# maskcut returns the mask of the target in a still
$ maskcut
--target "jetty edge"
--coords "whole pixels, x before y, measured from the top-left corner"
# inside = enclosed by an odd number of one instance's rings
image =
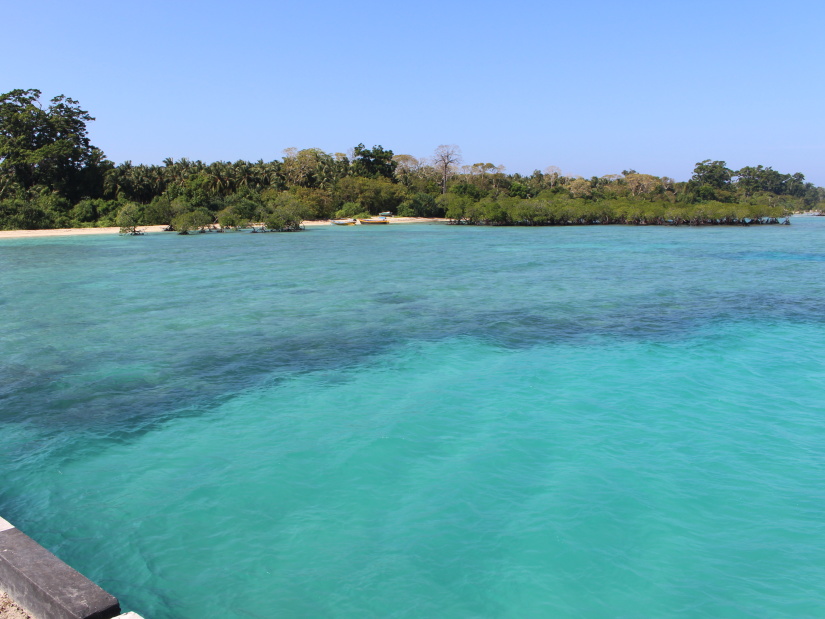
[[[0,517],[0,592],[4,593],[16,604],[35,619],[143,619],[133,612],[122,614],[118,599],[72,568],[6,520]]]

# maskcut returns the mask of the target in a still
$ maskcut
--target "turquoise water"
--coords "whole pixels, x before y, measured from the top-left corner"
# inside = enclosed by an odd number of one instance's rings
[[[146,618],[227,617],[825,617],[825,318],[825,218],[794,218],[794,225],[741,228],[474,228],[414,225],[379,228],[316,228],[300,234],[50,238],[0,241],[0,513]]]

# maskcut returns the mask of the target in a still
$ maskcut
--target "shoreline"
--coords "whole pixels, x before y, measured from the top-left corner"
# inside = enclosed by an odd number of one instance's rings
[[[0,239],[48,237],[71,236],[80,236],[110,234],[119,234],[120,227],[101,227],[97,228],[75,228],[53,229],[19,230],[0,231]],[[140,229],[147,232],[158,232],[167,226],[159,225],[141,227]]]
[[[70,236],[85,236],[111,234],[119,234],[120,227],[98,227],[96,228],[74,228],[52,229],[20,230],[0,230],[0,241],[7,239],[55,237]],[[401,217],[392,217],[388,224],[448,224],[451,220],[447,218]],[[331,220],[306,220],[301,223],[305,227],[333,226]],[[164,231],[167,225],[151,225],[149,226],[141,226],[137,229],[144,233],[159,233]],[[794,212],[792,216],[821,216],[816,213],[810,212]],[[220,228],[219,224],[214,224],[214,228]],[[660,225],[658,224],[639,224],[643,225]]]
[[[77,228],[0,231],[0,239],[29,238],[92,235],[113,234],[119,234],[120,227],[99,227],[97,228]],[[449,219],[441,218],[395,217],[390,219],[390,224],[439,223],[446,223]],[[303,222],[303,225],[308,227],[327,226],[333,225],[329,220],[308,220]],[[140,226],[139,230],[146,233],[162,232],[166,225],[154,225],[150,226]]]
[[[389,224],[403,224],[426,223],[446,223],[451,220],[444,218],[407,217],[388,217]],[[328,226],[333,225],[330,220],[309,220],[302,222],[304,226]]]

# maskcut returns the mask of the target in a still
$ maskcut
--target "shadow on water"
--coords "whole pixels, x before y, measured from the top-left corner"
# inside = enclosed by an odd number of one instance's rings
[[[523,348],[559,344],[588,346],[594,339],[672,341],[690,337],[696,330],[715,321],[753,321],[754,328],[767,328],[771,322],[821,320],[819,299],[767,294],[741,294],[711,298],[657,302],[642,299],[621,308],[547,308],[544,313],[532,309],[465,312],[459,316],[442,307],[433,307],[416,300],[409,314],[404,314],[392,324],[336,326],[303,334],[259,334],[176,352],[167,356],[164,364],[147,367],[145,363],[131,369],[129,354],[120,354],[120,361],[100,370],[95,360],[71,357],[46,367],[14,363],[0,363],[0,418],[6,421],[33,423],[45,430],[61,431],[83,429],[106,435],[117,429],[121,436],[134,432],[142,433],[167,419],[212,409],[218,401],[244,390],[269,385],[301,373],[352,368],[409,341],[446,340],[462,336],[484,340],[502,348]],[[374,301],[380,305],[403,305],[411,302],[386,295]]]
[[[676,341],[715,321],[745,321],[760,329],[774,321],[821,321],[822,287],[817,270],[793,286],[770,272],[721,273],[718,264],[746,256],[747,230],[726,231],[722,241],[683,233],[670,246],[661,239],[669,230],[647,232],[656,253],[632,251],[633,230],[600,230],[578,250],[569,247],[584,239],[580,230],[465,230],[428,227],[355,238],[331,229],[312,235],[260,235],[252,240],[232,235],[190,240],[166,236],[131,239],[102,238],[0,247],[13,268],[2,275],[2,289],[13,292],[16,303],[0,305],[9,333],[0,339],[0,421],[26,423],[49,437],[73,431],[77,437],[129,438],[175,417],[204,414],[225,398],[303,373],[353,368],[408,342],[473,337],[505,349],[562,344],[588,346],[595,339]],[[814,260],[817,253],[774,248],[753,255],[795,256],[799,261]],[[19,445],[6,450],[6,457],[23,456]],[[789,243],[774,235],[770,243]]]

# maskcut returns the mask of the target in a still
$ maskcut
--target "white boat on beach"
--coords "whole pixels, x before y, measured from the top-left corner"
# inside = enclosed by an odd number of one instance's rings
[[[337,225],[345,226],[356,225],[356,222],[357,223],[355,219],[341,219],[339,220],[330,220],[332,224]]]

